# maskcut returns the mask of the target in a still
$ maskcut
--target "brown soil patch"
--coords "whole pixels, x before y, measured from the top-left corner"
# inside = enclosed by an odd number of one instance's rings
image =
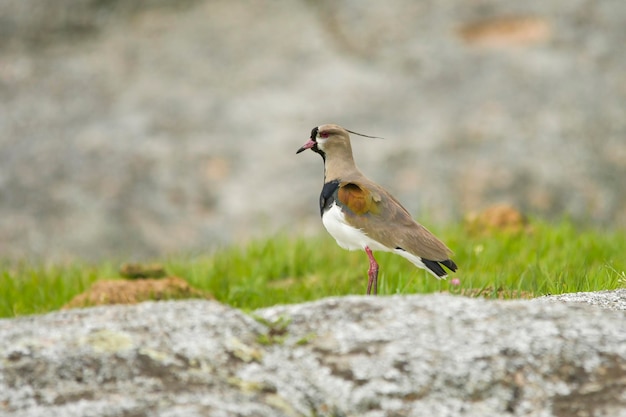
[[[460,28],[459,34],[464,41],[471,45],[487,47],[502,47],[528,45],[546,41],[551,37],[551,27],[547,21],[538,17],[530,17],[510,16],[489,19],[483,21],[470,23]]]
[[[495,289],[492,287],[487,287],[485,288],[465,288],[455,291],[443,291],[443,293],[447,293],[469,297],[476,298],[480,297],[490,299],[531,299],[537,297],[533,292],[518,290],[513,290]]]
[[[490,207],[477,214],[473,213],[466,216],[465,223],[467,231],[472,234],[480,234],[491,233],[496,231],[500,231],[510,233],[518,233],[524,231],[530,231],[526,217],[515,208],[507,204],[498,204]]]
[[[191,287],[186,281],[181,278],[175,277],[168,277],[160,279],[122,280],[104,280],[94,283],[91,288],[75,297],[62,308],[65,309],[77,308],[100,305],[125,304],[133,304],[150,300],[162,300],[175,299],[198,298],[213,299],[212,295],[203,291]]]

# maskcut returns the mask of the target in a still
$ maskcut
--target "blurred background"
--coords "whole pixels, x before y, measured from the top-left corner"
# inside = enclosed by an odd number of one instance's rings
[[[0,257],[12,259],[139,258],[205,250],[286,229],[291,233],[323,233],[317,201],[323,180],[322,159],[311,151],[295,156],[314,126],[332,122],[385,140],[353,137],[356,162],[369,177],[387,187],[412,213],[432,224],[458,221],[468,213],[496,203],[510,203],[525,213],[551,219],[569,217],[578,222],[611,228],[626,226],[626,5],[620,0],[530,0],[525,2],[488,0],[299,1],[165,0],[2,0],[0,6]]]

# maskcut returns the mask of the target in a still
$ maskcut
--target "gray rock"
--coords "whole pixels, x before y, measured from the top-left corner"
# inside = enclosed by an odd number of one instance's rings
[[[211,301],[160,302],[59,312],[0,321],[0,414],[7,417],[30,416],[392,416],[418,415],[435,416],[626,416],[626,319],[624,312],[564,303],[517,301],[493,301],[441,295],[422,296],[360,297],[330,298],[307,304],[280,306],[254,311],[251,316]]]
[[[626,224],[626,105],[625,3],[621,1],[575,2],[567,0],[512,2],[423,1],[397,0],[390,5],[374,1],[256,2],[149,0],[136,1],[44,0],[2,0],[0,8],[0,250],[4,257],[72,258],[137,257],[202,248],[288,227],[292,231],[320,230],[316,203],[322,180],[321,160],[313,154],[294,155],[313,126],[332,121],[387,140],[354,139],[358,163],[370,177],[389,187],[412,213],[428,213],[432,221],[446,221],[495,202],[510,202],[525,211],[557,219],[564,215],[606,224]],[[528,25],[505,24],[482,37],[463,30],[482,20],[496,21],[510,17],[529,18]]]
[[[617,310],[626,311],[626,289],[616,289],[618,290],[591,292],[567,293],[559,295],[541,297],[534,300],[538,301],[561,302],[567,302],[588,304],[611,310]]]

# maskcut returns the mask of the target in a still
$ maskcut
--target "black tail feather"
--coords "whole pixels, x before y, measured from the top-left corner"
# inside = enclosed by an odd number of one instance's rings
[[[442,265],[454,272],[458,269],[457,265],[450,259],[442,261],[434,261],[422,258],[422,261],[427,268],[434,273],[439,277],[443,277],[447,275],[446,271],[443,269]]]
[[[458,268],[454,261],[450,259],[448,259],[444,261],[440,261],[440,263],[449,269],[453,272],[457,272],[456,271]]]

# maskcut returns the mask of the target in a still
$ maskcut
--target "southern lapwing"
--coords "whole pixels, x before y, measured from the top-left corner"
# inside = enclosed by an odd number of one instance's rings
[[[312,129],[310,138],[296,153],[310,149],[322,156],[324,163],[324,183],[319,202],[323,225],[342,248],[349,250],[365,250],[369,259],[367,294],[377,294],[377,279],[379,266],[373,255],[373,251],[382,251],[393,252],[407,259],[419,268],[423,268],[440,280],[448,275],[442,265],[454,272],[458,267],[450,258],[451,250],[423,226],[415,221],[404,207],[390,194],[384,189],[364,176],[355,164],[350,143],[349,133],[365,136],[345,129],[335,124],[325,124]]]

